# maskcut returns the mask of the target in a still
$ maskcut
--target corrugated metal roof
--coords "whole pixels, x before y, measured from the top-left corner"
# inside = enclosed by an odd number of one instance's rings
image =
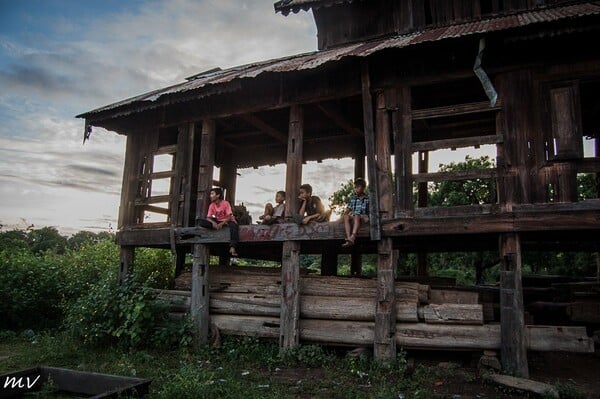
[[[201,98],[214,94],[235,91],[240,87],[240,79],[253,78],[266,73],[278,73],[313,69],[330,62],[338,61],[346,57],[365,57],[385,49],[400,48],[448,39],[527,26],[538,23],[556,21],[571,18],[600,14],[600,5],[593,3],[586,3],[554,8],[543,9],[442,27],[438,27],[390,38],[351,44],[332,49],[308,53],[235,67],[205,75],[201,74],[189,81],[147,93],[99,108],[77,116],[88,117],[95,114],[135,104],[145,109],[157,106],[156,101],[162,97],[196,91],[193,98]]]
[[[290,12],[290,11],[296,13],[302,10],[307,11],[312,8],[318,8],[322,6],[328,7],[337,4],[347,3],[351,3],[355,0],[282,0],[275,2],[274,7],[276,12],[281,12],[282,14],[287,16]]]

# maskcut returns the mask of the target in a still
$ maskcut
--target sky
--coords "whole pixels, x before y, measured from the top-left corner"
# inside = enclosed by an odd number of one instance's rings
[[[53,226],[66,235],[82,230],[110,231],[116,228],[125,146],[124,136],[95,127],[90,141],[82,144],[84,121],[74,116],[126,98],[185,81],[187,77],[218,66],[224,68],[316,50],[316,30],[311,13],[302,12],[285,17],[274,12],[272,0],[101,0],[0,0],[0,224],[4,231],[15,228]],[[275,191],[283,187],[285,166],[240,171],[237,198],[245,202],[256,220],[264,203],[273,199]],[[327,167],[327,174],[314,190],[322,190],[325,198],[338,188],[340,180],[332,173],[337,171],[351,177],[352,166],[347,162],[337,161]],[[305,169],[305,179],[316,179],[322,166],[308,165]]]

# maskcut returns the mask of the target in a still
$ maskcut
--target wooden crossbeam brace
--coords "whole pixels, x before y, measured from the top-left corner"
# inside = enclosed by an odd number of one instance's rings
[[[287,136],[275,128],[265,122],[259,118],[252,114],[244,114],[239,116],[240,118],[265,133],[271,136],[279,141],[283,143],[287,143]]]
[[[324,103],[321,103],[316,105],[319,110],[325,115],[329,118],[339,127],[349,134],[353,136],[360,137],[364,137],[363,132],[357,128],[351,125],[341,113],[332,106]]]

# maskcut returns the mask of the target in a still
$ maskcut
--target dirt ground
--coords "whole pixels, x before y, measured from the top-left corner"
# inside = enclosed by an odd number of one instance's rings
[[[483,380],[478,374],[477,365],[481,353],[469,353],[453,352],[431,353],[417,352],[409,354],[409,358],[413,359],[415,367],[420,364],[437,369],[448,369],[438,378],[434,378],[428,390],[432,393],[434,398],[463,399],[508,399],[529,397],[536,398],[532,393],[528,396],[525,392],[505,388]],[[576,392],[584,395],[589,399],[600,399],[600,356],[592,354],[581,354],[550,352],[528,353],[530,373],[530,379],[556,386],[560,384],[575,388]],[[272,377],[290,382],[322,380],[326,373],[321,369],[305,369],[299,368],[280,370]],[[300,394],[298,398],[305,398]],[[409,399],[408,395],[404,396]]]
[[[572,386],[579,392],[586,395],[588,399],[600,399],[600,356],[592,354],[583,354],[552,352],[528,352],[530,379],[555,386],[559,384]],[[459,394],[461,399],[478,398],[521,398],[525,396],[522,392],[506,389],[485,381],[478,377],[474,380],[465,379],[464,375],[477,375],[476,354],[471,354],[471,361],[468,355],[455,355],[454,360],[446,357],[446,361],[456,362],[459,366],[453,374],[454,378],[437,381],[432,390],[435,396],[442,398],[457,398]],[[426,364],[435,365],[433,359],[420,359]],[[461,369],[468,373],[460,373]],[[416,363],[420,358],[416,357]]]

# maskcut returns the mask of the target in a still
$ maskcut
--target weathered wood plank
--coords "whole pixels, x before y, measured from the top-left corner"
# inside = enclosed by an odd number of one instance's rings
[[[485,101],[481,102],[460,104],[424,109],[414,109],[412,112],[412,116],[413,120],[427,119],[469,114],[476,113],[497,111],[502,108],[498,106],[494,107],[490,107],[489,101]]]
[[[483,312],[482,305],[478,304],[449,304],[432,304],[425,306],[419,307],[418,312],[419,318],[427,323],[438,324],[456,324],[483,325]]]
[[[479,300],[479,293],[475,291],[454,290],[450,289],[438,289],[432,288],[430,292],[430,304],[477,304]]]
[[[517,389],[534,393],[540,395],[545,398],[554,398],[558,399],[559,395],[555,388],[551,385],[544,383],[527,379],[515,377],[507,375],[495,374],[493,373],[486,376],[485,379],[510,388]]]
[[[500,326],[496,324],[489,324],[478,326],[440,325],[421,323],[399,323],[396,327],[396,345],[404,348],[427,349],[454,349],[477,350],[485,349],[498,350],[500,346]],[[372,345],[374,337],[374,322],[329,320],[300,319],[300,337],[302,341],[323,343],[364,346]],[[527,326],[527,349],[539,351],[563,351],[583,353],[593,353],[593,340],[586,335],[585,327],[549,326]],[[277,338],[279,331],[279,319],[272,317],[244,316],[239,315],[212,315],[212,323],[225,335],[244,335]]]

